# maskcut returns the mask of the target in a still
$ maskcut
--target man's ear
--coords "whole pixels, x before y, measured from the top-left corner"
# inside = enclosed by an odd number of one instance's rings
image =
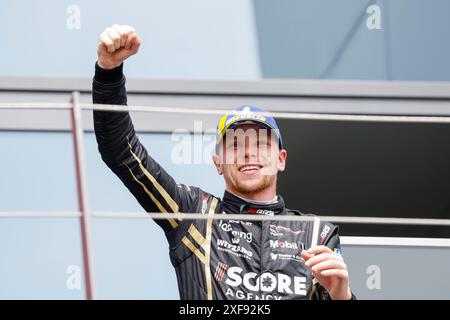
[[[287,154],[287,151],[283,149],[279,151],[278,160],[278,169],[279,171],[283,171],[285,170]]]
[[[223,174],[222,169],[220,156],[216,154],[213,154],[212,157],[213,162],[219,175],[221,175]]]

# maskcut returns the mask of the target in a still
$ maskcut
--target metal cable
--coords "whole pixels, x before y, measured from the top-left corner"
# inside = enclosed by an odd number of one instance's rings
[[[390,115],[349,114],[327,113],[291,112],[270,112],[271,116],[280,119],[309,120],[336,121],[351,121],[374,122],[391,122],[414,123],[450,123],[450,115],[446,116]],[[231,111],[224,109],[193,109],[174,107],[135,106],[112,105],[106,104],[81,104],[81,109],[86,110],[113,111],[166,113],[171,114],[200,115],[214,115],[221,116]],[[70,104],[62,103],[0,103],[0,109],[7,109],[11,110],[18,109],[43,110],[59,110],[70,109]]]
[[[338,223],[361,224],[383,224],[408,225],[450,226],[450,219],[405,218],[375,217],[361,217],[339,216],[320,216],[321,221],[328,221]],[[232,220],[255,221],[314,221],[315,216],[276,215],[278,216],[239,214],[216,214],[211,219],[220,220]],[[98,218],[127,219],[176,219],[180,215],[172,213],[162,213],[156,212],[152,213],[138,212],[93,212],[91,217]],[[72,212],[40,212],[42,211],[30,212],[11,211],[9,212],[0,212],[0,218],[22,218],[45,218],[68,217],[80,217],[81,213],[76,211]],[[199,213],[182,214],[184,220],[207,220],[209,216]]]

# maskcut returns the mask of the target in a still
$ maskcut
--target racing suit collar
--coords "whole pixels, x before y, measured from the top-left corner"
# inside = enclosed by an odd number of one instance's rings
[[[225,191],[223,199],[223,204],[228,212],[232,213],[253,214],[262,214],[271,215],[284,214],[286,210],[284,201],[282,197],[278,194],[278,201],[274,203],[270,204],[257,204],[246,201],[238,197],[227,191]]]

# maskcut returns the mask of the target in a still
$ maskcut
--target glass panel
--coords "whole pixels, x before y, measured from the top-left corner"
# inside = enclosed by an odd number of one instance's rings
[[[0,299],[84,299],[85,295],[79,223],[79,218],[0,218]]]
[[[2,151],[0,159],[0,192],[1,196],[0,211],[78,211],[72,137],[69,133],[31,132],[2,132],[0,134],[0,147]]]
[[[142,219],[132,220],[95,218],[93,225],[93,235],[98,295],[99,299],[179,299],[178,289],[175,271],[170,262],[168,244],[163,232],[154,221]]]

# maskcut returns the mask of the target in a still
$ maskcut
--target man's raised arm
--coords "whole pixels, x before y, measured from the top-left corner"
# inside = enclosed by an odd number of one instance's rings
[[[122,181],[146,211],[151,212],[171,212],[177,214],[177,218],[171,218],[167,220],[157,220],[158,224],[167,232],[176,229],[182,218],[181,212],[189,210],[198,190],[194,188],[188,188],[181,185],[177,185],[173,178],[148,154],[144,146],[140,143],[133,126],[129,112],[101,111],[95,110],[94,115],[94,128],[99,150],[103,160],[108,166]],[[106,29],[100,36],[98,47],[98,60],[95,67],[95,75],[93,81],[93,104],[115,104],[126,105],[127,97],[123,72],[123,61],[138,52],[141,41],[132,27],[115,25]]]

